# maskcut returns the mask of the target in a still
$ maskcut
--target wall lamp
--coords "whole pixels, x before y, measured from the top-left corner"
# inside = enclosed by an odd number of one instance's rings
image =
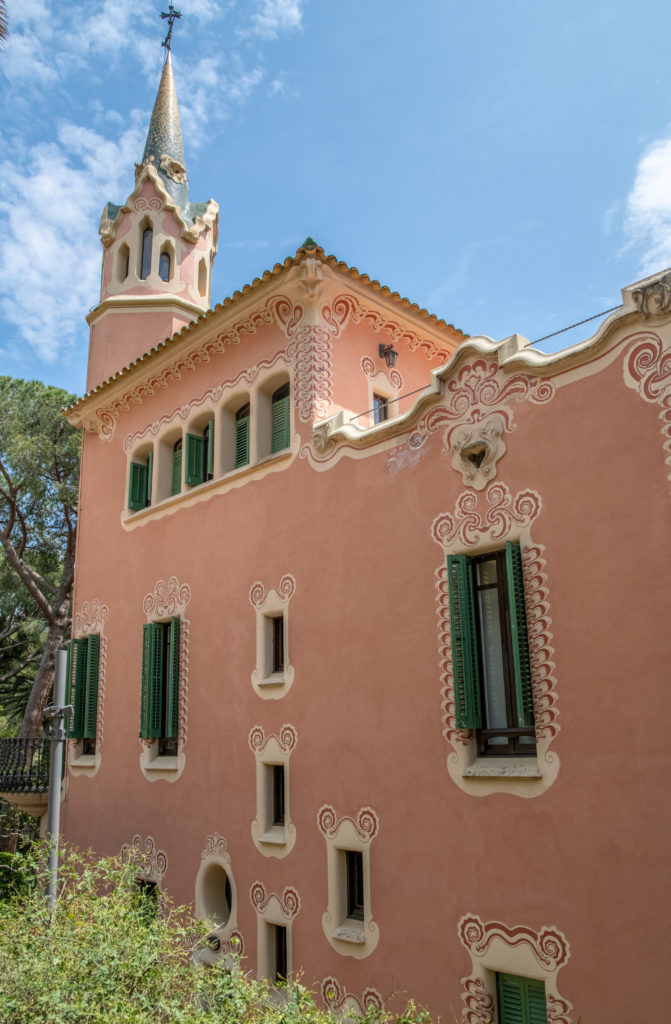
[[[395,366],[398,356],[398,352],[394,349],[392,344],[387,345],[381,344],[379,346],[379,356],[384,358],[386,365],[391,368]]]

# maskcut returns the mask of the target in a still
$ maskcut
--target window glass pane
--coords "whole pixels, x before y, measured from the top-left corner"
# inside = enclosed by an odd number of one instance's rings
[[[477,563],[477,585],[495,584],[497,580],[496,561],[494,557]]]
[[[485,707],[487,728],[506,728],[508,724],[506,707],[502,641],[501,637],[498,592],[496,588],[479,591],[478,598],[480,629],[481,653],[484,683]],[[497,570],[494,563],[486,562],[478,566],[478,575],[482,569],[488,572]]]

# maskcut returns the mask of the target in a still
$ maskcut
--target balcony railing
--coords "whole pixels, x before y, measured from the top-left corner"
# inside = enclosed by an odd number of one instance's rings
[[[27,793],[40,793],[48,791],[49,781],[50,743],[49,739],[33,738],[0,738],[0,792]]]

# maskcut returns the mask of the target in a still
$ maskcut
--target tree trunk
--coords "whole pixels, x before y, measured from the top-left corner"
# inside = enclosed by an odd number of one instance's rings
[[[40,663],[24,715],[19,736],[39,738],[42,734],[42,712],[47,704],[53,689],[55,657],[57,650],[62,647],[67,636],[69,621],[69,600],[67,597],[55,613],[53,623],[49,629]]]

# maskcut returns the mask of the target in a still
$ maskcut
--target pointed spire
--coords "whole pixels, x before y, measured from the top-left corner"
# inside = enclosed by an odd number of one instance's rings
[[[167,190],[180,208],[185,209],[189,206],[188,191],[188,181],[186,176],[180,119],[170,51],[168,50],[150,123],[142,162],[151,161],[159,174]]]

